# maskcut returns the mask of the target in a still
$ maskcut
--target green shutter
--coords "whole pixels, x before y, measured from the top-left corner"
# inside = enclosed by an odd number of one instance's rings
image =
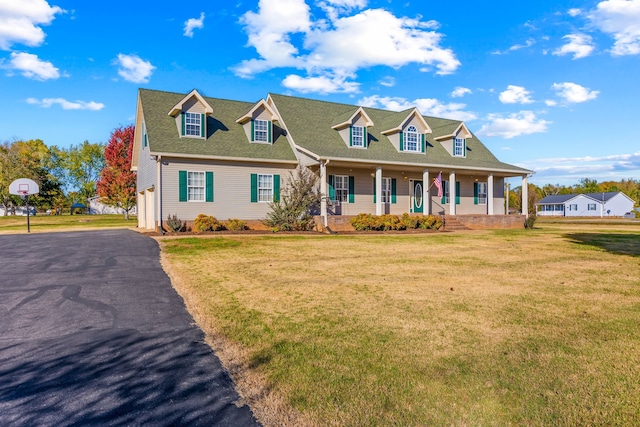
[[[254,120],[251,120],[251,133],[250,140],[251,142],[255,141],[255,129]]]
[[[214,202],[214,173],[212,172],[206,172],[206,185],[205,189],[206,195],[206,202]]]
[[[185,134],[185,115],[183,111],[181,114],[181,121],[182,125],[181,130],[181,136],[184,136]]]
[[[363,147],[366,148],[367,148],[368,144],[368,136],[367,127],[365,126],[363,126]]]
[[[144,136],[144,146],[147,147],[148,145],[148,134],[145,133]]]
[[[258,202],[258,181],[257,174],[251,174],[251,202],[253,203]]]
[[[355,182],[354,176],[349,176],[349,199],[348,197],[349,203],[354,203],[354,199],[355,195],[354,194],[355,186],[354,182]]]
[[[478,203],[478,186],[479,186],[478,182],[474,182],[474,204],[477,205]]]
[[[206,128],[205,130],[206,123],[206,119],[205,114],[201,114],[201,136],[204,137],[206,136]]]
[[[179,201],[182,202],[186,202],[188,198],[187,183],[187,171],[179,171]]]
[[[353,144],[353,128],[351,125],[349,129],[350,130],[349,135],[349,146],[351,147]]]
[[[444,181],[443,179],[442,183],[443,191],[441,199],[441,204],[446,204],[447,202],[446,198],[447,196],[448,185],[448,181]]]
[[[460,204],[460,182],[456,181],[455,184],[456,199],[455,202],[456,204]]]
[[[399,151],[404,151],[404,132],[401,131],[399,134]]]
[[[423,154],[426,150],[426,136],[425,134],[421,134],[421,152],[423,152]]]
[[[396,180],[397,179],[393,178],[391,180],[391,203],[394,204],[397,202],[396,191]]]
[[[280,198],[280,175],[276,174],[273,175],[274,196],[274,202],[279,202]]]
[[[333,175],[329,175],[328,183],[329,189],[328,187],[328,192],[329,200],[335,200],[335,176]]]
[[[466,157],[466,139],[463,139],[463,157]]]
[[[268,133],[268,142],[270,143],[274,142],[272,140],[272,122],[270,121],[269,120],[267,125]]]
[[[376,201],[376,178],[373,178],[373,202],[375,205]]]

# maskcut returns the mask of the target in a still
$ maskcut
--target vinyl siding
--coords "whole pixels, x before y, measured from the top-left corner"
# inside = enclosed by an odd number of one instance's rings
[[[281,182],[281,193],[288,183],[289,171],[295,170],[295,166],[282,166],[252,163],[208,162],[171,159],[165,159],[170,163],[162,167],[163,182],[163,216],[176,214],[181,220],[193,220],[200,213],[213,216],[220,220],[225,220],[235,218],[246,220],[255,220],[264,219],[270,210],[268,203],[251,203],[250,174],[279,174]],[[178,175],[181,170],[191,171],[214,172],[214,202],[179,202],[179,188]]]

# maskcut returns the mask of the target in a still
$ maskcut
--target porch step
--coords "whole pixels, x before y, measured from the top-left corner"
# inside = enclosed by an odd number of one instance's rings
[[[470,229],[455,218],[457,217],[450,215],[445,215],[444,218],[444,225],[442,229],[442,230],[447,231],[465,230],[469,230]]]

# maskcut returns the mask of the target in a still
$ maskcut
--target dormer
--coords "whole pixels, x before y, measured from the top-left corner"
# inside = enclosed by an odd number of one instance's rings
[[[432,131],[425,119],[415,107],[407,113],[406,111],[393,116],[390,120],[397,120],[398,117],[402,120],[393,122],[396,126],[385,130],[380,133],[387,136],[394,146],[399,152],[414,153],[426,153],[426,134],[431,134]]]
[[[172,108],[168,114],[175,118],[178,131],[181,137],[207,139],[206,125],[207,117],[213,113],[213,109],[198,92],[194,89]]]
[[[368,133],[367,128],[373,126],[373,122],[366,112],[361,106],[354,112],[348,112],[336,120],[337,124],[333,125],[332,128],[337,131],[347,146],[354,148],[361,148],[366,149],[368,145]]]
[[[468,129],[465,124],[461,122],[455,129],[453,132],[436,137],[436,141],[439,141],[448,153],[453,157],[466,157],[467,151],[467,140],[473,137],[471,133]]]
[[[278,120],[278,117],[272,106],[263,100],[260,100],[245,114],[236,120],[237,123],[243,125],[247,137],[251,143],[255,143],[272,144],[275,139],[274,134],[273,122]]]

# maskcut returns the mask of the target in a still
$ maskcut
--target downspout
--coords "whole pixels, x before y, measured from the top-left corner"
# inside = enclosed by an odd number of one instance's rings
[[[157,191],[158,203],[158,217],[159,231],[163,236],[165,232],[162,225],[163,216],[162,209],[162,156],[158,154],[157,159],[158,164],[157,169],[158,176],[157,177],[158,187]]]
[[[328,196],[327,171],[326,167],[330,162],[329,158],[325,161],[320,160],[321,190],[321,215],[323,218],[324,226],[327,227],[328,225],[328,215],[327,202]]]

